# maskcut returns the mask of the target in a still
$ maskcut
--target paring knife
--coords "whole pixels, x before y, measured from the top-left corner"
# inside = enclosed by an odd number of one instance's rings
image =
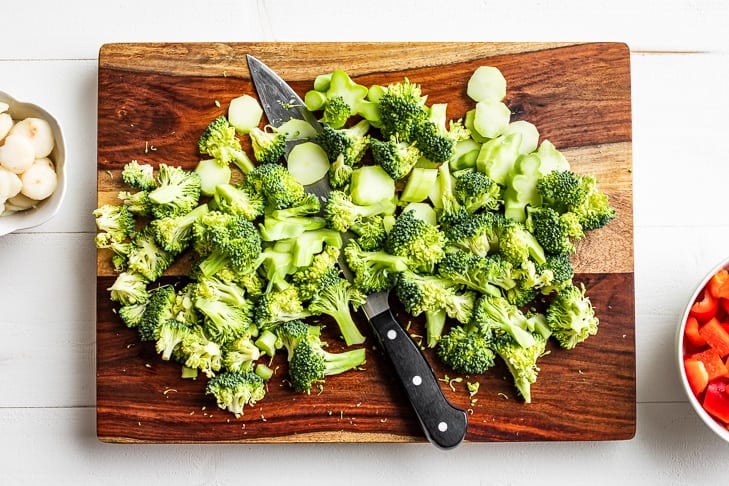
[[[396,320],[389,307],[389,291],[370,294],[362,307],[404,388],[427,439],[439,448],[450,449],[461,443],[465,436],[467,427],[466,412],[453,406],[446,399],[431,368],[419,348]],[[269,124],[275,128],[292,118],[305,120],[318,131],[322,126],[290,86],[271,69],[255,57],[248,55],[247,60],[251,77]],[[306,187],[307,191],[315,194],[323,200],[331,190],[327,175],[320,180]],[[340,257],[339,264],[345,277],[352,281],[352,276],[343,257]],[[345,234],[342,241],[347,241]]]

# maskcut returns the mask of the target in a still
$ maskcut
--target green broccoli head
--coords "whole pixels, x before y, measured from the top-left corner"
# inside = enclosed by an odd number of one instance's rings
[[[360,219],[354,222],[349,228],[356,236],[356,241],[364,251],[373,251],[383,249],[387,236],[384,219],[383,215],[376,215],[374,216]]]
[[[454,193],[458,201],[471,213],[481,210],[490,211],[498,210],[502,202],[502,189],[500,185],[495,182],[483,173],[476,171],[467,171],[457,177],[455,181]]]
[[[127,209],[134,215],[146,217],[152,217],[152,205],[149,199],[149,191],[137,191],[135,192],[123,191],[118,192],[118,198]]]
[[[470,132],[460,120],[448,122],[446,116],[446,104],[435,104],[430,107],[428,118],[421,120],[412,127],[413,138],[423,156],[430,161],[440,163],[448,161],[454,156],[456,143],[470,138]]]
[[[334,162],[340,155],[344,158],[343,162],[350,167],[356,166],[362,159],[370,145],[370,137],[368,133],[370,125],[366,120],[361,120],[351,127],[336,129],[326,124],[322,125],[322,130],[316,135],[316,140],[324,150],[330,162]]]
[[[134,189],[141,191],[150,191],[157,187],[157,183],[154,174],[154,167],[150,164],[140,164],[137,160],[133,160],[123,166],[121,175],[123,182]]]
[[[495,354],[491,348],[489,337],[476,332],[470,331],[463,326],[453,326],[448,333],[443,335],[439,341],[436,350],[437,355],[442,362],[457,373],[472,374],[482,374],[495,365]]]
[[[498,252],[507,260],[516,265],[521,265],[531,259],[540,264],[545,263],[546,259],[545,253],[534,234],[530,233],[526,228],[524,224],[512,220],[506,219],[504,223],[500,226],[500,230],[498,234]]]
[[[188,213],[180,216],[168,216],[150,221],[149,228],[157,244],[165,251],[175,255],[179,254],[185,250],[191,243],[193,238],[193,225],[200,217],[209,211],[208,204],[202,204],[197,207]]]
[[[550,254],[561,255],[568,255],[575,252],[576,248],[573,240],[580,239],[584,236],[582,228],[576,218],[574,213],[569,212],[561,214],[549,207],[540,207],[534,208],[528,207],[526,225],[546,253]]]
[[[265,201],[262,195],[256,192],[249,191],[244,187],[227,183],[216,185],[213,195],[214,205],[216,209],[226,213],[238,216],[242,216],[251,221],[253,221],[264,214]]]
[[[147,302],[149,298],[149,294],[147,288],[149,281],[142,274],[132,271],[123,271],[117,277],[111,287],[107,289],[110,293],[111,300],[120,303],[121,305],[142,304]]]
[[[244,407],[251,406],[265,397],[265,387],[264,380],[253,371],[235,372],[225,371],[210,379],[206,386],[206,394],[213,395],[219,408],[226,410],[234,414],[237,418],[244,414]]]
[[[111,239],[116,242],[122,242],[126,240],[134,233],[135,225],[134,215],[126,205],[121,205],[105,204],[95,209],[92,213],[95,217],[96,227],[103,233],[108,234]]]
[[[148,193],[148,197],[151,207],[152,215],[156,218],[184,215],[192,210],[198,205],[201,192],[201,182],[200,177],[197,173],[178,167],[160,164],[158,171],[158,187]]]
[[[534,343],[528,346],[521,346],[510,335],[505,335],[497,336],[492,342],[492,348],[495,352],[504,362],[513,378],[515,387],[523,399],[525,403],[531,403],[531,385],[535,383],[540,370],[537,364],[538,359],[545,354],[546,346],[546,340],[540,333],[533,333]]]
[[[321,327],[311,325],[299,319],[296,319],[288,321],[282,322],[275,327],[275,335],[280,344],[287,352],[287,361],[291,361],[296,348],[301,341],[312,338],[318,338],[321,331]]]
[[[315,295],[328,285],[336,280],[339,276],[340,271],[337,265],[338,258],[340,254],[340,248],[335,246],[325,245],[323,251],[313,256],[311,264],[305,267],[298,267],[291,276],[291,281],[298,289],[300,297],[305,301],[311,300]]]
[[[587,194],[582,205],[572,210],[580,224],[584,230],[593,230],[601,228],[616,218],[616,210],[610,206],[609,197],[598,188],[596,177],[588,175],[583,175],[580,180],[583,189]]]
[[[286,149],[286,134],[272,128],[268,131],[254,126],[249,133],[253,150],[254,158],[261,164],[276,164],[285,155]]]
[[[203,329],[198,326],[194,326],[192,331],[184,336],[179,349],[176,353],[178,354],[177,359],[185,365],[186,367],[202,371],[208,378],[212,378],[221,369],[223,354],[221,346],[217,343],[207,337]]]
[[[399,275],[396,287],[396,295],[407,311],[414,316],[430,311],[444,310],[448,316],[457,320],[462,323],[468,323],[471,319],[476,299],[476,293],[468,291],[460,294],[457,285],[453,282],[434,275],[423,275],[407,270]]]
[[[388,290],[395,286],[398,274],[408,269],[408,257],[393,255],[382,250],[364,251],[356,240],[350,240],[344,250],[344,255],[348,266],[354,275],[354,285],[366,294],[370,293]]]
[[[389,84],[378,102],[379,116],[385,138],[395,137],[400,140],[407,142],[413,141],[413,127],[428,118],[428,111],[425,105],[427,97],[423,96],[420,84],[411,83],[406,77],[403,81]]]
[[[497,212],[489,212],[470,214],[464,209],[457,217],[451,218],[444,230],[449,245],[456,247],[482,257],[494,252],[498,249],[500,233],[506,221],[502,214]]]
[[[252,371],[255,361],[260,357],[261,352],[252,340],[252,335],[248,333],[226,344],[223,350],[222,365],[225,370],[238,373]]]
[[[261,164],[247,175],[245,184],[248,189],[263,196],[267,206],[276,209],[284,209],[295,205],[304,197],[305,193],[303,185],[297,181],[289,171],[284,166],[277,164]]]
[[[292,286],[288,286],[282,289],[274,289],[261,296],[256,303],[254,310],[254,320],[259,327],[266,327],[290,320],[301,319],[311,316],[311,312],[307,310],[302,300],[296,287]]]
[[[160,336],[160,326],[168,320],[175,320],[174,309],[176,301],[176,292],[173,286],[169,285],[165,285],[156,288],[149,293],[149,299],[141,319],[137,327],[139,336],[142,341],[157,341]]]
[[[557,293],[547,308],[546,313],[547,323],[553,335],[563,348],[572,349],[578,344],[585,341],[588,337],[597,333],[599,321],[589,299],[585,294],[584,286],[569,285]]]
[[[496,254],[483,257],[461,249],[454,249],[447,252],[437,267],[437,274],[442,278],[456,283],[485,294],[499,295],[500,289],[506,290],[515,287],[516,283],[511,276],[512,268],[511,264]]]
[[[159,245],[154,236],[154,230],[150,222],[143,230],[136,233],[135,234],[127,256],[127,266],[128,270],[139,273],[145,277],[148,281],[153,282],[160,278],[164,272],[174,261],[174,254],[166,250]]]
[[[581,176],[569,170],[555,170],[544,175],[538,180],[536,185],[537,191],[542,198],[543,206],[551,208],[561,214],[575,209],[583,205],[587,196],[587,192],[581,180]]]
[[[364,219],[377,215],[394,212],[395,208],[395,203],[389,200],[385,200],[369,205],[359,205],[353,202],[352,199],[346,192],[338,190],[332,190],[328,195],[324,205],[324,217],[331,228],[340,232],[345,232],[354,224]]]
[[[383,141],[372,139],[371,144],[371,150],[374,161],[382,167],[393,180],[397,181],[407,176],[420,159],[421,153],[418,147],[415,143],[408,143],[400,140],[395,136]]]
[[[199,262],[199,269],[206,276],[212,276],[219,270],[228,265],[238,273],[243,273],[254,266],[261,252],[261,238],[256,227],[243,216],[237,216],[217,211],[209,211],[196,220],[193,226],[193,246],[203,260]]]
[[[388,235],[385,245],[385,250],[393,255],[405,257],[409,260],[411,268],[417,271],[429,273],[433,272],[437,263],[442,259],[445,253],[446,237],[438,228],[416,217],[413,211],[407,211],[402,213],[397,217],[393,226]]]
[[[314,295],[308,306],[308,310],[315,315],[328,315],[334,319],[347,346],[362,344],[366,338],[360,331],[353,319],[350,309],[357,309],[366,302],[366,295],[346,279],[339,277],[329,283]]]
[[[177,320],[170,318],[160,323],[157,329],[157,339],[155,345],[156,350],[163,360],[168,360],[172,359],[174,353],[181,347],[181,343],[188,334],[194,331],[186,324]]]

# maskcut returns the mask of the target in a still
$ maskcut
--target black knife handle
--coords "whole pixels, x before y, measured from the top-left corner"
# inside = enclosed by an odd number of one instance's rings
[[[467,426],[467,417],[466,412],[451,405],[446,399],[430,366],[418,347],[393,316],[389,309],[369,319],[378,335],[380,342],[388,355],[397,374],[407,394],[412,406],[428,440],[440,448],[449,449],[458,445],[465,437]]]

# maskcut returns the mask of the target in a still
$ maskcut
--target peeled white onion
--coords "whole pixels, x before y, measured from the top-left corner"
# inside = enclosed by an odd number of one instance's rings
[[[40,158],[47,157],[51,152],[54,146],[54,138],[50,124],[41,118],[29,117],[15,123],[11,129],[9,135],[16,134],[25,136],[30,140],[34,148],[35,153],[34,158]]]
[[[41,162],[32,164],[31,167],[20,175],[22,183],[21,193],[31,199],[42,200],[50,196],[56,189],[58,182],[56,172],[46,164]]]
[[[17,173],[22,173],[32,165],[35,160],[35,150],[31,141],[25,136],[14,134],[9,134],[5,139],[3,145],[0,145],[0,164],[10,171]]]

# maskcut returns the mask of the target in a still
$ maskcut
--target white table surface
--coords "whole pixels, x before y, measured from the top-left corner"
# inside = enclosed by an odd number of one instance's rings
[[[0,237],[0,484],[177,484],[268,484],[282,482],[358,484],[425,483],[510,485],[543,484],[725,484],[729,471],[729,447],[703,426],[690,408],[678,381],[673,355],[674,332],[682,309],[702,273],[729,254],[729,223],[726,185],[729,178],[729,3],[724,0],[614,0],[610,2],[478,1],[453,2],[373,0],[357,8],[351,2],[253,1],[43,1],[6,3],[0,9],[0,89],[22,100],[34,101],[54,113],[64,126],[69,154],[69,191],[59,215],[43,226]],[[614,442],[465,444],[446,453],[426,444],[169,445],[116,445],[97,442],[95,430],[95,252],[93,244],[96,164],[96,69],[100,45],[111,42],[176,41],[303,41],[307,40],[620,41],[630,45],[632,78],[637,368],[637,433],[632,440]]]

